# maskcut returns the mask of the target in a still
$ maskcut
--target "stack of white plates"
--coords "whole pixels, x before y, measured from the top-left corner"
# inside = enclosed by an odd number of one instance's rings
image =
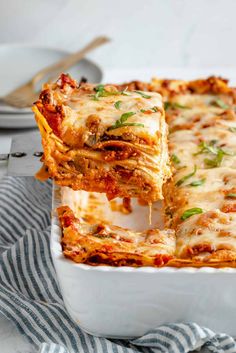
[[[40,70],[49,65],[54,63],[70,53],[65,51],[64,50],[16,44],[17,45],[0,45],[0,98],[7,94],[12,90],[25,83],[29,80]],[[28,128],[33,127],[36,125],[33,114],[30,108],[19,109],[0,103],[0,128]],[[83,59],[68,71],[71,75],[79,81],[82,77],[86,78],[89,82],[101,82],[102,78],[102,71],[97,65],[87,59]]]

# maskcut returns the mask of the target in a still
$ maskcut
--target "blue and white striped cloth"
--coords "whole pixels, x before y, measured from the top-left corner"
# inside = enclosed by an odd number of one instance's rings
[[[182,353],[191,351],[204,346],[205,350],[213,352],[230,353],[236,353],[236,345],[232,337],[225,334],[217,334],[206,328],[199,326],[195,323],[186,323],[170,324],[154,329],[142,337],[131,341],[113,340],[94,337],[85,333],[71,320],[66,311],[58,285],[49,249],[51,192],[51,186],[50,181],[43,184],[29,177],[25,178],[18,178],[6,177],[0,183],[0,292],[0,312],[13,322],[21,334],[26,336],[30,343],[41,353],[139,353]]]

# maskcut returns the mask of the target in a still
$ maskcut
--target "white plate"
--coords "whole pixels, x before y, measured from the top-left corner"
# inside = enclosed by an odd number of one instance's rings
[[[24,83],[28,80],[41,69],[53,63],[66,56],[69,52],[58,49],[38,47],[23,45],[0,45],[0,97],[5,95],[15,88]],[[29,109],[20,110],[4,105],[0,105],[0,127],[11,128],[23,128],[36,126],[33,115]],[[79,81],[83,77],[87,78],[89,82],[101,82],[103,74],[100,68],[96,64],[86,59],[84,59],[67,71]]]

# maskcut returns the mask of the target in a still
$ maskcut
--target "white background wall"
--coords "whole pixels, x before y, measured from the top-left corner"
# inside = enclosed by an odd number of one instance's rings
[[[0,42],[27,42],[76,50],[96,35],[105,34],[113,39],[112,43],[90,55],[95,60],[105,68],[132,68],[166,66],[184,67],[236,66],[236,0],[230,0],[6,0],[0,0]]]

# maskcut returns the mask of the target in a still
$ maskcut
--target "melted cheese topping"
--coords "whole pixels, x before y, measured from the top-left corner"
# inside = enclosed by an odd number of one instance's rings
[[[92,265],[105,264],[107,263],[116,266],[124,265],[139,266],[162,266],[172,258],[175,250],[175,238],[174,231],[170,230],[164,230],[152,229],[142,232],[136,232],[131,230],[108,224],[104,224],[103,222],[91,224],[75,217],[71,209],[66,206],[62,206],[57,209],[63,231],[62,242],[63,252],[65,256],[70,258],[74,261],[87,263]]]
[[[199,255],[198,247],[203,245],[203,250],[203,254],[200,254],[201,258],[207,257],[209,253],[219,250],[228,250],[236,252],[236,235],[235,231],[236,227],[236,213],[228,214],[223,213],[216,209],[215,211],[206,212],[202,215],[197,215],[193,216],[180,225],[177,233],[182,235],[177,238],[177,257],[187,257],[191,255]],[[204,249],[204,244],[207,248]]]
[[[192,93],[187,92],[182,93],[186,88],[182,81],[177,85],[175,80],[173,87],[176,92],[169,95],[170,91],[164,89],[164,93],[168,102],[166,114],[170,129],[169,142],[169,149],[175,170],[173,176],[173,180],[165,188],[165,197],[167,220],[167,224],[176,229],[177,244],[176,257],[197,261],[219,261],[236,260],[236,135],[236,117],[233,91],[223,85],[227,94],[219,91],[219,95],[211,92],[198,93],[198,88]],[[214,81],[216,92],[218,82]],[[158,87],[162,91],[160,83]]]
[[[78,87],[75,81],[68,77],[62,75],[61,79],[55,84],[46,85],[35,105],[36,118],[43,138],[44,154],[44,163],[48,170],[48,174],[60,185],[71,187],[75,190],[81,189],[86,191],[105,192],[110,200],[115,197],[138,197],[150,202],[162,199],[162,186],[164,182],[171,174],[169,161],[167,141],[168,129],[165,118],[161,95],[155,92],[129,91],[120,91],[114,86],[93,85],[88,84]],[[51,128],[50,132],[47,127]]]
[[[69,108],[65,117],[62,122],[63,130],[69,126],[74,128],[72,129],[78,129],[86,126],[86,120],[90,115],[95,115],[101,119],[102,124],[106,127],[113,126],[122,115],[128,112],[134,112],[135,114],[127,119],[127,123],[143,124],[144,126],[141,130],[139,126],[133,126],[132,128],[138,136],[143,134],[143,130],[148,132],[148,134],[155,136],[160,129],[160,112],[162,112],[162,101],[161,96],[157,93],[150,93],[140,92],[140,94],[133,92],[125,92],[125,94],[113,95],[106,97],[99,97],[98,100],[94,100],[90,93],[80,95],[76,95],[76,90],[70,98],[65,102]],[[118,109],[114,106],[117,101],[121,102]],[[161,109],[156,112],[152,110],[155,107]],[[145,96],[150,98],[143,98],[141,94]],[[143,111],[150,111],[149,113],[141,112]]]

